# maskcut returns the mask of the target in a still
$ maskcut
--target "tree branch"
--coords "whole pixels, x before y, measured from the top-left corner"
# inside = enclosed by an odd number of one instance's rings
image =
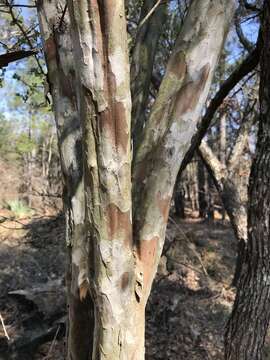
[[[258,65],[260,56],[261,48],[261,42],[259,37],[256,47],[246,58],[238,68],[230,75],[228,79],[224,81],[219,90],[211,101],[202,119],[197,131],[192,140],[191,145],[184,158],[181,164],[179,174],[178,176],[181,176],[181,174],[191,160],[193,156],[196,149],[200,145],[201,141],[205,135],[217,110],[223,101],[233,88],[248,74]]]
[[[245,36],[241,27],[240,19],[240,15],[239,13],[241,8],[238,8],[238,9],[235,16],[235,26],[236,32],[240,42],[247,51],[250,52],[254,49],[254,44],[248,40],[246,36]]]
[[[250,129],[254,121],[254,117],[249,115],[253,112],[256,103],[256,99],[250,108],[245,113],[243,116],[242,124],[238,130],[237,138],[236,139],[235,144],[229,156],[228,163],[228,168],[229,172],[233,172],[241,162],[239,161],[240,159],[241,154],[242,155],[247,142]]]
[[[9,63],[22,59],[36,54],[38,50],[32,49],[34,50],[27,50],[29,51],[23,50],[21,50],[10,52],[5,53],[0,55],[0,68],[2,68],[8,65]]]
[[[183,26],[177,38],[175,46],[168,63],[166,71],[160,86],[158,94],[143,132],[143,137],[136,152],[133,164],[133,234],[138,253],[143,264],[147,260],[146,255],[150,254],[151,244],[155,248],[153,269],[148,277],[152,280],[162,249],[172,193],[181,160],[188,149],[203,107],[207,98],[216,66],[228,28],[234,14],[234,1],[225,1],[213,2],[209,0],[195,0],[191,4]]]
[[[219,181],[226,176],[226,168],[216,156],[213,152],[209,145],[205,142],[207,141],[202,141],[198,150],[198,153],[200,156],[204,161],[211,169],[211,171],[214,175],[217,181]]]
[[[24,37],[30,48],[30,49],[35,50],[33,45],[28,35],[26,30],[25,30],[23,25],[19,22],[13,10],[13,4],[10,4],[9,0],[6,0],[6,5],[8,9],[10,15],[14,23],[19,29]],[[45,75],[45,73],[43,69],[37,54],[35,54],[35,58],[38,66],[40,70],[41,74]]]

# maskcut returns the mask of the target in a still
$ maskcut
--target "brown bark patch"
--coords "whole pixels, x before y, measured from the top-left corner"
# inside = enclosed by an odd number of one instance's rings
[[[109,236],[111,240],[118,236],[123,236],[124,234],[125,240],[125,245],[131,245],[132,237],[132,232],[130,215],[130,211],[124,212],[121,211],[116,205],[112,203],[108,205],[106,213],[108,228]]]
[[[129,138],[127,122],[126,115],[126,111],[124,106],[122,102],[117,102],[115,105],[115,141],[117,148],[121,147],[122,148],[124,152],[126,152]]]
[[[152,280],[153,274],[153,269],[155,264],[157,248],[158,246],[159,237],[157,236],[156,236],[149,240],[144,240],[140,241],[139,246],[138,253],[140,262],[141,262],[143,270],[143,289],[147,289],[150,284]]]
[[[57,54],[56,46],[55,42],[52,36],[50,36],[45,42],[45,51],[46,57],[48,62],[56,58],[56,52]]]
[[[160,191],[156,197],[157,204],[164,220],[164,222],[167,222],[169,211],[170,206],[170,202],[171,198],[168,196],[164,198],[161,197],[161,194]]]
[[[129,274],[128,272],[124,272],[121,277],[120,282],[120,286],[123,291],[128,287],[129,281]]]
[[[198,103],[199,98],[203,90],[207,80],[209,74],[210,68],[209,64],[206,64],[202,69],[199,77],[197,81],[189,82],[180,89],[177,95],[175,104],[176,104],[174,112],[175,116],[178,117],[185,113],[194,109]]]
[[[126,116],[126,111],[124,106],[122,102],[116,102],[111,109],[105,110],[101,115],[101,125],[107,134],[107,135],[111,140],[113,145],[115,145],[117,151],[122,150],[123,152],[127,152],[127,147],[129,140],[129,134]]]
[[[174,55],[170,64],[170,72],[171,72],[176,76],[179,78],[181,78],[185,75],[187,67],[185,60],[185,56],[183,52],[180,52],[177,54]]]

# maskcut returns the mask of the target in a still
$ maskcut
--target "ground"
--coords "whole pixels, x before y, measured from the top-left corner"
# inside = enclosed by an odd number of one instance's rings
[[[195,218],[190,214],[186,220],[180,220],[171,215],[168,227],[164,251],[146,311],[146,360],[179,360],[188,358],[192,360],[214,359],[221,360],[223,356],[223,336],[226,322],[231,310],[235,292],[231,285],[234,269],[237,244],[228,221],[224,223],[220,221],[208,222]],[[53,210],[45,215],[40,210],[24,218],[16,216],[9,210],[3,208],[0,212],[0,314],[3,321],[0,325],[0,360],[18,359],[23,360],[64,360],[65,348],[64,328],[66,312],[64,283],[65,263],[65,244],[64,239],[65,229],[64,218],[62,214]],[[266,360],[269,347],[267,344],[265,355]]]

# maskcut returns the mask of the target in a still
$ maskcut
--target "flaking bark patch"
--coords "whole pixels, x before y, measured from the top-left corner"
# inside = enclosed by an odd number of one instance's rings
[[[51,36],[47,39],[46,39],[44,44],[45,48],[44,50],[46,55],[47,60],[48,62],[54,59],[55,59],[57,50],[56,49],[55,40],[54,42],[53,36]]]
[[[187,67],[185,60],[185,56],[183,51],[182,53],[181,51],[173,57],[172,57],[171,61],[172,60],[168,65],[169,69],[170,69],[170,73],[174,74],[176,77],[180,79],[184,77],[186,73]]]
[[[129,142],[129,130],[127,125],[126,110],[122,102],[116,102],[111,109],[107,109],[101,113],[101,126],[107,134],[108,138],[110,138],[117,151],[121,150],[125,153],[127,151],[127,147]]]
[[[114,204],[109,204],[106,211],[106,215],[107,219],[109,235],[110,239],[112,240],[122,233],[125,234],[125,245],[128,245],[127,246],[131,245],[132,239],[132,235],[131,220],[130,211],[124,212],[123,212]]]
[[[177,95],[175,103],[176,104],[174,112],[176,118],[180,117],[181,115],[193,110],[196,106],[206,83],[210,70],[210,65],[206,63],[200,71],[199,78],[195,81],[188,82],[186,85],[181,88]]]
[[[148,289],[148,285],[149,285],[152,279],[153,271],[154,266],[156,257],[157,249],[159,241],[159,238],[160,237],[156,236],[149,240],[144,240],[140,241],[138,250],[138,254],[141,265],[142,263],[143,275],[143,280],[144,282],[143,287],[144,289]]]

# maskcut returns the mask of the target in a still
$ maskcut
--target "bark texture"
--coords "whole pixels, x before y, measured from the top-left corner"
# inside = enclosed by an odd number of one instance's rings
[[[53,105],[57,129],[58,142],[64,185],[63,199],[66,221],[66,241],[68,252],[68,259],[67,280],[69,313],[68,340],[68,359],[90,359],[92,352],[92,337],[94,325],[94,318],[92,300],[83,290],[88,278],[87,271],[85,224],[84,187],[82,176],[82,157],[81,128],[77,104],[75,86],[75,73],[70,32],[70,25],[65,2],[61,0],[44,1],[40,0],[38,4],[38,12],[41,31],[44,44],[44,49],[48,72],[48,80],[53,101]]]
[[[252,168],[250,179],[249,198],[248,221],[248,241],[247,248],[243,255],[243,262],[244,271],[241,272],[235,301],[232,314],[227,326],[227,330],[225,340],[225,360],[261,360],[263,347],[270,317],[270,288],[269,284],[270,274],[269,252],[270,230],[270,210],[269,206],[270,200],[270,194],[269,190],[270,180],[270,88],[270,71],[269,67],[270,53],[270,3],[265,1],[263,13],[262,29],[263,47],[261,63],[260,105],[259,130],[256,155]]]
[[[84,134],[84,159],[87,223],[89,246],[89,289],[95,305],[95,327],[92,359],[142,359],[144,352],[144,309],[136,300],[135,292],[134,257],[132,246],[131,181],[130,123],[131,111],[129,68],[124,2],[119,0],[105,1],[82,1],[68,2],[71,15],[75,48],[75,61],[77,65],[78,96],[80,105],[80,113]]]
[[[139,145],[133,164],[133,234],[138,253],[138,267],[143,276],[144,299],[148,297],[156,270],[164,242],[168,213],[173,189],[180,164],[190,144],[191,139],[195,132],[202,109],[207,97],[214,72],[233,11],[234,1],[193,1],[185,20],[182,30],[177,39],[175,48],[171,56],[155,102],[145,127],[142,140]],[[149,262],[147,258],[152,252],[152,265],[146,268],[145,263]],[[204,53],[204,58],[200,55]]]
[[[221,105],[226,97],[235,86],[248,74],[256,68],[259,62],[261,50],[261,40],[259,35],[255,49],[250,52],[246,58],[231,74],[224,82],[221,86],[219,90],[213,98],[208,106],[204,115],[201,120],[199,125],[198,130],[192,139],[190,148],[188,149],[182,162],[178,176],[180,177],[187,165],[191,160],[194,154],[195,150],[199,147],[202,140],[206,134],[208,129],[215,114],[220,105]]]
[[[129,360],[144,360],[144,327],[145,307],[162,250],[171,198],[178,169],[193,135],[208,93],[224,39],[233,16],[234,0],[194,0],[186,17],[184,25],[168,64],[158,95],[135,152],[132,165],[131,144],[131,98],[124,0],[68,0],[68,8],[70,17],[74,60],[70,58],[70,39],[65,39],[65,16],[58,17],[51,29],[47,24],[47,16],[41,12],[53,2],[45,2],[40,8],[40,17],[45,19],[43,28],[49,73],[58,125],[63,172],[66,179],[68,218],[75,235],[71,238],[71,296],[77,296],[70,312],[69,358],[73,360],[91,359]],[[80,324],[92,325],[90,295],[94,305],[94,333],[89,333],[89,325],[83,334]],[[141,114],[147,95],[141,94],[137,103],[134,89],[134,100],[138,107],[134,114]],[[149,74],[142,74],[143,90],[149,88]],[[154,49],[147,64],[151,71]],[[82,127],[83,138],[81,154],[80,127]],[[68,133],[69,145],[61,138]],[[61,3],[61,15],[67,10]],[[79,312],[85,303],[87,312]],[[144,43],[138,32],[137,41]],[[158,13],[153,15],[146,21],[152,21]],[[79,340],[86,342],[79,347]]]

